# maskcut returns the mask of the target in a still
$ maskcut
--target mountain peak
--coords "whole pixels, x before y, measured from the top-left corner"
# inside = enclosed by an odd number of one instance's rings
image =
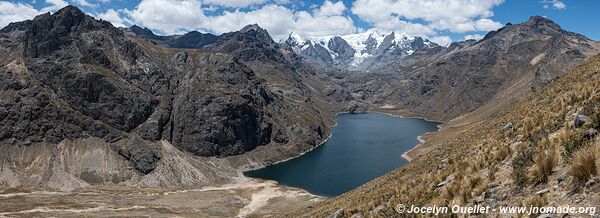
[[[537,29],[544,30],[552,29],[555,30],[562,30],[562,28],[557,24],[551,20],[545,17],[539,16],[531,16],[529,20],[522,24],[526,25],[524,26],[529,26]]]
[[[135,25],[132,26],[128,28],[128,29],[136,35],[146,37],[155,38],[156,36],[151,30],[145,27],[143,28],[139,26]]]
[[[531,23],[532,22],[536,23],[539,22],[552,22],[553,24],[553,21],[549,19],[548,18],[543,16],[535,15],[536,16],[531,16],[528,20],[527,22]]]
[[[76,6],[68,5],[59,10],[54,13],[54,15],[70,16],[79,17],[84,17],[87,15],[77,7]]]
[[[288,36],[288,37],[285,42],[287,44],[293,47],[296,46],[297,46],[304,42],[304,41],[300,35],[294,32],[291,32]]]
[[[273,41],[271,37],[267,31],[259,26],[258,24],[252,24],[246,26],[239,31],[240,33],[251,36],[257,38],[263,39],[268,41],[271,42]]]
[[[261,28],[258,24],[251,24],[246,26],[239,31],[243,32],[256,31],[262,32],[260,31],[265,31],[265,30]]]

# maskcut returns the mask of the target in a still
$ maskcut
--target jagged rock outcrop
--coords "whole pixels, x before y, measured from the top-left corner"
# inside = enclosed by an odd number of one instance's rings
[[[295,72],[304,72],[304,76],[310,76],[311,69],[301,64],[291,53],[285,55],[262,28],[255,25],[230,34],[218,41],[213,37],[205,41],[207,35],[194,32],[178,37],[157,36],[147,29],[133,27],[125,32],[104,21],[98,21],[72,6],[68,6],[52,14],[42,14],[32,20],[11,24],[0,31],[0,119],[0,143],[4,150],[0,167],[16,174],[11,180],[0,176],[0,184],[48,186],[46,181],[37,179],[37,174],[62,175],[56,178],[57,187],[80,187],[84,185],[109,182],[135,184],[184,185],[203,184],[226,178],[228,174],[238,168],[249,167],[247,162],[237,160],[251,160],[254,166],[293,157],[315,146],[327,137],[327,125],[332,122],[330,106],[319,100],[320,96],[308,88],[307,81]],[[15,159],[22,146],[38,146],[53,150],[53,156],[65,151],[59,144],[69,141],[69,149],[88,139],[95,140],[94,144],[103,148],[89,155],[102,155],[113,160],[115,164],[107,164],[85,173],[68,164],[81,161],[76,155],[64,156],[58,169],[53,158],[34,164],[31,159]],[[177,170],[181,170],[181,176],[195,174],[195,178],[176,178],[170,183],[167,175],[179,175]],[[116,180],[91,179],[106,176],[105,170],[120,178]],[[33,164],[41,165],[34,174],[23,170]],[[193,169],[179,169],[174,165],[190,162]],[[177,48],[202,48],[207,43],[215,44],[214,49],[172,49]],[[258,154],[246,154],[262,146]],[[177,171],[167,173],[164,169],[157,171],[161,167]],[[280,90],[279,85],[288,87],[285,93]],[[169,149],[179,151],[164,151],[166,142]],[[229,156],[228,160],[213,160]],[[222,169],[223,173],[213,173],[217,169]],[[271,66],[282,70],[271,70]],[[36,151],[26,150],[33,155]]]

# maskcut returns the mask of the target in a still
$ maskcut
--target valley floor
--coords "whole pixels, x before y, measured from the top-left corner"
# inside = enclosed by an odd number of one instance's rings
[[[324,198],[309,193],[303,190],[279,185],[272,181],[265,181],[241,176],[234,179],[232,183],[219,186],[180,190],[137,188],[121,186],[97,186],[80,189],[70,192],[59,192],[14,188],[0,188],[0,217],[30,217],[34,216],[51,217],[98,216],[110,217],[119,216],[141,216],[164,217],[182,216],[187,217],[262,217],[268,215],[275,215],[292,210],[306,207],[312,203],[324,200]]]

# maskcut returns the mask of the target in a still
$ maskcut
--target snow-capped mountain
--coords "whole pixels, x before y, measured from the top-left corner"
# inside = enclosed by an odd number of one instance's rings
[[[440,46],[426,39],[419,37],[413,37],[393,32],[389,34],[381,34],[376,31],[368,31],[364,33],[341,36],[330,36],[303,38],[299,35],[292,32],[284,43],[292,47],[293,50],[308,62],[320,67],[333,67],[343,69],[367,71],[379,66],[384,63],[388,63],[411,54],[418,49],[438,47]]]

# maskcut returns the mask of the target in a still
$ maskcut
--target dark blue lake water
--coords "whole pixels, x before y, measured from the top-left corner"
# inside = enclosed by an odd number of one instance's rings
[[[346,114],[337,116],[337,125],[333,129],[333,135],[327,142],[310,152],[294,159],[257,170],[244,173],[246,176],[277,181],[281,184],[289,186],[302,188],[312,193],[324,196],[337,196],[401,166],[407,162],[401,155],[418,144],[417,137],[427,132],[436,131],[438,123],[412,118],[404,118],[374,113],[365,114]]]

